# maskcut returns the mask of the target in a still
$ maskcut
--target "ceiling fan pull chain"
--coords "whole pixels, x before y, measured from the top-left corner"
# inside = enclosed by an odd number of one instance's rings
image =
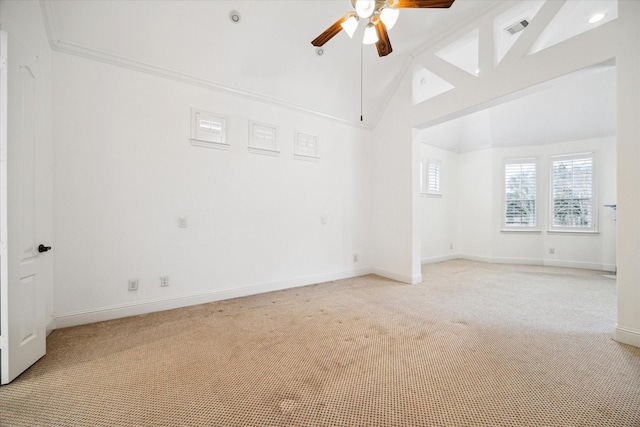
[[[360,44],[360,51],[361,49],[360,56],[360,109],[361,114],[360,119],[362,123],[363,119],[363,51],[362,44]]]

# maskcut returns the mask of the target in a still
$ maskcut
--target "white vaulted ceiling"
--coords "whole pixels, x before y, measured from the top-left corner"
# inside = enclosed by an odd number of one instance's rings
[[[354,123],[360,120],[360,58],[362,46],[363,66],[363,105],[364,125],[373,127],[383,112],[400,78],[411,65],[411,53],[426,46],[458,26],[481,14],[497,2],[476,0],[457,0],[450,9],[402,9],[397,24],[389,33],[394,53],[379,59],[374,45],[364,46],[360,43],[363,29],[362,22],[352,41],[343,31],[324,46],[324,55],[318,56],[310,42],[339,18],[352,9],[350,0],[339,0],[147,1],[90,1],[46,0],[43,7],[54,49],[188,81],[217,89],[234,91],[244,95],[270,99],[283,104],[302,108]],[[241,23],[233,24],[228,17],[232,9],[241,13]]]
[[[530,1],[456,0],[450,9],[402,9],[397,24],[389,33],[393,49],[389,57],[379,58],[374,45],[362,45],[362,22],[352,40],[342,31],[325,45],[323,55],[319,57],[310,42],[339,18],[352,9],[350,0],[166,0],[160,1],[138,0],[121,1],[113,0],[44,0],[42,4],[52,46],[57,50],[189,82],[216,90],[227,91],[317,113],[355,124],[360,123],[361,105],[360,57],[362,48],[362,81],[364,126],[375,128],[403,74],[413,72],[413,58],[486,12],[508,10],[496,18],[497,32],[502,26],[500,19],[508,21],[535,14],[542,2]],[[615,134],[615,70],[610,66],[589,72],[579,78],[570,78],[553,82],[521,99],[421,131],[422,140],[459,152],[476,149],[482,146],[537,143]],[[580,30],[579,24],[590,13],[616,4],[608,0],[567,1],[566,14],[574,20],[564,26]],[[228,15],[233,9],[241,13],[241,23],[233,24]],[[558,42],[571,35],[555,34],[546,44]]]
[[[541,87],[532,88],[517,98],[480,111],[465,115],[425,129],[420,132],[419,139],[423,142],[460,153],[491,147],[534,145],[612,136],[616,135],[616,70],[614,64],[601,64],[546,83]]]

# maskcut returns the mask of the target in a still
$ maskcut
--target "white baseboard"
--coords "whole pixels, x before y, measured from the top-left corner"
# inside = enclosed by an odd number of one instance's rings
[[[371,269],[371,273],[390,279],[401,282],[411,284],[416,284],[422,282],[422,274],[411,276],[409,276],[393,272],[386,270],[375,268]]]
[[[608,264],[593,263],[581,262],[558,260],[559,261],[545,259],[543,265],[547,266],[562,267],[582,269],[596,270],[603,271],[616,271],[616,267]]]
[[[460,259],[464,259],[483,262],[499,264],[510,264],[533,265],[543,265],[543,259],[516,258],[502,257],[493,257],[479,256],[464,254],[460,254],[459,257]]]
[[[127,304],[123,304],[73,312],[57,315],[51,325],[60,328],[75,326],[160,311],[173,309],[251,295],[304,286],[365,275],[371,273],[371,269],[361,269],[306,277],[285,281],[268,283],[248,286],[239,288],[227,289],[162,299],[150,300]]]
[[[614,331],[613,339],[618,342],[636,347],[640,347],[640,331],[635,331],[630,329],[619,327],[617,324]]]
[[[56,318],[52,316],[46,323],[45,328],[46,326],[46,336],[49,336],[56,328]]]
[[[456,254],[449,254],[451,255],[447,255],[432,257],[424,258],[421,260],[421,264],[429,264],[441,262],[458,259],[460,258],[460,255]]]
[[[498,257],[493,257],[479,256],[464,254],[460,254],[456,258],[490,263],[505,264],[538,265],[581,269],[585,269],[602,271],[615,272],[617,268],[615,265],[607,264],[580,262],[561,260],[555,260],[532,258],[520,258]]]

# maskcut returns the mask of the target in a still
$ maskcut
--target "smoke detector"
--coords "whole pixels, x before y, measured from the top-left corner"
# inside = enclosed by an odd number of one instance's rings
[[[514,35],[523,30],[529,25],[529,21],[525,19],[511,25],[504,29],[509,35]]]
[[[241,19],[241,16],[239,12],[235,10],[232,10],[229,14],[229,16],[230,20],[234,23],[239,23]]]

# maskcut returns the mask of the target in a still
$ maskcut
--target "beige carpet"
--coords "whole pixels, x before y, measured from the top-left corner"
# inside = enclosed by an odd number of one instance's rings
[[[491,265],[466,261],[452,261],[423,267],[424,283],[412,286],[370,276],[55,331],[48,339],[48,355],[10,385],[0,388],[0,426],[640,426],[640,350],[614,342],[610,337],[615,323],[615,282],[598,272],[555,268]]]

